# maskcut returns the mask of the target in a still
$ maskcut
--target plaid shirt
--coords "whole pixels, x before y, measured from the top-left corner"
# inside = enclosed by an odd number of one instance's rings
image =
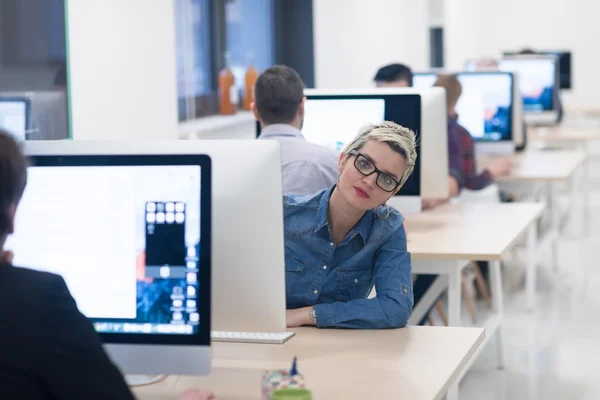
[[[492,176],[490,172],[486,170],[482,174],[477,174],[474,151],[474,141],[471,135],[465,128],[458,124],[458,115],[448,115],[448,138],[449,160],[449,168],[450,176],[454,177],[457,181],[460,189],[465,188],[473,190],[480,190],[492,183]]]

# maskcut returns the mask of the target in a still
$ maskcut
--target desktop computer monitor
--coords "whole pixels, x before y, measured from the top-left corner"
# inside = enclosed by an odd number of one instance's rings
[[[280,146],[276,141],[220,140],[183,140],[179,141],[118,141],[36,141],[24,142],[27,154],[47,153],[52,154],[92,154],[111,155],[118,158],[122,155],[168,155],[167,159],[181,155],[205,155],[211,158],[212,172],[212,234],[211,238],[212,282],[212,299],[211,330],[215,333],[226,332],[283,333],[286,329],[286,317],[283,227],[283,212]],[[238,341],[252,341],[261,339],[242,335]],[[228,340],[233,338],[213,337],[213,340]]]
[[[318,144],[340,151],[355,137],[363,126],[368,123],[378,123],[388,120],[399,124],[412,130],[418,136],[417,149],[417,160],[414,171],[400,191],[390,202],[403,213],[420,211],[421,197],[432,198],[440,198],[448,196],[448,181],[445,96],[443,89],[433,88],[418,90],[407,88],[380,88],[368,90],[341,90],[305,89],[306,98],[304,122],[302,133],[306,140]],[[257,123],[257,137],[260,133],[260,125]]]
[[[0,95],[0,129],[5,130],[14,136],[18,140],[25,140],[27,134],[29,123],[29,119],[30,101],[25,97],[5,97]]]
[[[514,151],[514,141],[517,131],[521,129],[521,124],[519,120],[514,119],[514,102],[515,86],[513,73],[508,72],[490,71],[482,72],[462,72],[455,74],[462,86],[462,93],[456,106],[456,111],[459,117],[459,124],[466,128],[476,141],[479,148],[485,152],[510,153]],[[424,88],[431,87],[437,79],[437,73],[415,73],[413,79],[414,88]],[[516,102],[520,101],[518,96]]]
[[[135,146],[120,154],[109,151],[93,151],[90,146],[68,141],[58,142],[25,142],[25,150],[31,161],[28,171],[28,183],[17,214],[14,234],[9,237],[6,246],[15,252],[14,264],[62,275],[83,314],[89,318],[102,338],[109,356],[124,374],[177,374],[204,375],[210,371],[211,273],[211,162],[208,156],[200,154],[173,154],[165,151],[150,155],[135,154]]]
[[[499,61],[499,69],[502,71],[509,71],[518,74],[520,91],[522,99],[522,107],[525,119],[528,123],[537,124],[552,124],[558,121],[559,68],[556,57],[552,56],[530,55],[520,55],[516,56],[508,56]]]
[[[0,97],[4,96],[24,98],[29,103],[27,114],[28,126],[27,131],[26,140],[61,140],[70,138],[69,127],[67,93],[64,91],[34,91],[30,92],[4,92],[0,93]]]
[[[535,54],[544,55],[550,55],[558,57],[559,73],[560,89],[572,89],[572,53],[569,51],[561,51],[547,50],[545,51],[536,51]],[[519,55],[519,52],[513,51],[508,52],[504,52],[503,55],[506,56],[514,56]]]

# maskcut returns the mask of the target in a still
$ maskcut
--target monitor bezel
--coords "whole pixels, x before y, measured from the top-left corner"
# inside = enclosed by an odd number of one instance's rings
[[[123,333],[98,333],[105,344],[127,344],[176,345],[194,345],[203,346],[210,345],[211,307],[211,295],[212,203],[212,163],[209,155],[193,154],[107,154],[103,155],[95,154],[62,154],[51,155],[29,155],[30,167],[82,167],[105,166],[109,167],[124,166],[200,166],[200,237],[201,249],[198,266],[199,282],[206,282],[198,292],[198,311],[201,316],[197,334],[145,334]],[[96,319],[90,318],[92,324]]]

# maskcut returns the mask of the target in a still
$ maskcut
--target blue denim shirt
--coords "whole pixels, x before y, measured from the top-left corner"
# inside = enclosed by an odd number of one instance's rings
[[[369,210],[338,246],[334,243],[328,225],[328,206],[333,187],[313,195],[303,195],[291,194],[284,196],[286,301],[288,310],[311,306],[315,307],[317,327],[378,329],[385,328],[396,328],[405,326],[412,312],[413,302],[410,255],[407,250],[406,234],[403,225],[403,218],[398,211],[390,208],[389,218],[383,219],[377,217],[376,210]],[[377,298],[367,299],[374,285],[377,292]]]

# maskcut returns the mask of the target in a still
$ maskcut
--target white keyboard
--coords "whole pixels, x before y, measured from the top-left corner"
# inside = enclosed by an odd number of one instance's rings
[[[279,344],[283,344],[296,334],[293,332],[280,332],[274,333],[252,332],[243,332],[221,331],[211,331],[211,340],[215,342],[226,342],[249,343]]]

